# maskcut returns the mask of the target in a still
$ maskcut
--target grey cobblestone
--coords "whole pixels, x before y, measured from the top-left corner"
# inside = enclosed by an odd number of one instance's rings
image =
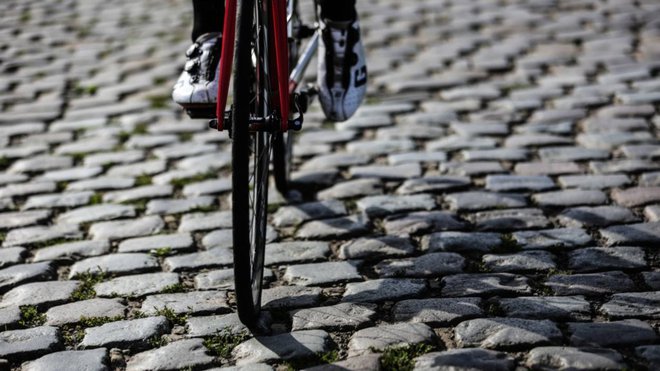
[[[443,296],[484,296],[508,294],[525,294],[531,292],[531,288],[528,284],[528,280],[526,277],[507,273],[495,273],[491,274],[461,274],[444,277],[442,280],[443,286],[442,292]]]
[[[370,304],[341,303],[333,306],[305,309],[295,311],[291,313],[292,321],[292,330],[323,329],[327,330],[356,329],[365,327],[369,325],[373,324],[373,320],[376,315],[376,305]]]
[[[309,286],[324,285],[342,282],[353,281],[362,279],[357,270],[360,262],[354,261],[351,262],[341,261],[339,262],[313,263],[311,264],[291,265],[286,268],[283,278],[284,281],[294,285]]]
[[[250,340],[228,357],[214,357],[203,343],[225,329],[238,339],[246,329],[234,311],[231,175],[231,137],[208,129],[205,120],[189,120],[169,97],[190,43],[191,3],[181,0],[166,3],[88,0],[25,2],[10,0],[0,3],[0,224],[0,330],[0,337],[28,334],[2,357],[6,369],[144,369],[193,368],[258,370],[297,367],[298,357],[307,368],[381,369],[381,350],[355,358],[348,340],[360,331],[423,324],[433,327],[432,353],[416,358],[416,370],[443,368],[510,370],[516,368],[659,369],[657,334],[659,280],[656,248],[660,240],[660,179],[658,39],[654,1],[433,1],[401,2],[382,0],[356,3],[370,72],[366,99],[353,117],[341,123],[329,122],[316,102],[305,115],[305,129],[294,137],[292,176],[294,191],[285,197],[270,189],[264,280],[264,329],[276,336]],[[79,315],[99,316],[109,302],[115,303],[111,312],[125,319],[89,329],[81,345]],[[35,325],[59,309],[67,319],[39,337],[40,327],[24,329],[32,307],[36,308]],[[299,2],[303,20],[314,19],[311,1]],[[141,316],[155,306],[171,319]],[[461,349],[458,334],[471,336],[471,349]],[[335,365],[317,365],[337,354]]]
[[[435,326],[444,326],[457,323],[463,320],[476,317],[483,315],[483,311],[480,307],[481,299],[468,297],[466,298],[448,298],[426,299],[413,299],[400,301],[393,307],[392,312],[395,320],[399,321],[420,322]]]
[[[28,371],[42,371],[64,369],[69,368],[81,370],[98,371],[102,371],[107,370],[108,362],[107,348],[99,348],[97,349],[85,350],[67,351],[57,352],[46,355],[36,360],[23,365],[22,369]]]
[[[13,289],[7,292],[0,303],[1,307],[32,305],[41,308],[62,304],[70,300],[72,294],[79,286],[79,281],[70,281],[64,282],[54,281],[46,281],[44,282],[37,282],[24,284]]]
[[[303,331],[297,331],[286,334],[276,335],[269,337],[254,338],[238,345],[232,352],[234,357],[237,361],[238,365],[284,359],[292,359],[312,356],[318,353],[322,353],[329,350],[330,340],[329,334],[322,330],[307,330]]]
[[[83,317],[89,318],[108,317],[124,317],[125,306],[116,299],[105,299],[97,298],[60,305],[50,308],[46,313],[46,324],[54,326],[68,324],[74,324],[80,322]]]
[[[592,295],[607,294],[615,292],[626,292],[634,289],[634,283],[627,275],[620,271],[612,271],[599,273],[581,274],[568,275],[564,274],[553,275],[546,281],[545,285],[549,287],[558,295]]]
[[[554,323],[548,320],[540,320],[542,321],[511,318],[489,318],[487,319],[475,319],[466,321],[461,323],[456,326],[455,331],[457,343],[462,347],[478,346],[490,349],[510,350],[530,347],[554,343],[558,342],[561,338],[561,333]]]
[[[496,371],[508,371],[514,369],[515,361],[504,353],[485,349],[451,349],[446,351],[429,353],[415,359],[415,370],[429,370],[438,367],[453,369],[486,369]]]
[[[142,347],[146,346],[149,338],[163,334],[169,330],[169,324],[165,317],[160,316],[140,319],[118,321],[109,323],[96,327],[92,327],[85,329],[84,336],[81,345],[85,347],[110,347],[133,346]]]
[[[413,344],[430,342],[435,338],[435,334],[431,328],[422,323],[400,323],[391,325],[382,325],[377,327],[373,327],[357,331],[351,338],[348,345],[348,351],[350,356],[354,356],[361,355],[365,353],[384,349],[389,346],[394,346],[402,344]]]
[[[22,330],[3,331],[0,335],[0,354],[3,358],[10,359],[18,359],[37,356],[57,350],[62,347],[59,338],[59,331],[56,327],[48,326],[41,326],[33,328]]]
[[[608,349],[590,348],[556,347],[539,347],[531,350],[526,361],[527,366],[535,368],[556,368],[560,367],[567,368],[578,368],[586,370],[611,370],[623,368],[623,358],[620,354],[613,350]]]
[[[373,269],[382,277],[437,277],[450,274],[461,273],[465,264],[464,260],[459,254],[439,252],[440,253],[430,253],[414,258],[391,260],[385,260],[377,264]]]
[[[211,365],[214,359],[212,356],[206,354],[207,350],[203,345],[203,339],[187,339],[173,342],[157,349],[151,350],[136,354],[127,363],[126,370],[165,369],[181,369],[197,367],[203,367]]]
[[[137,253],[127,253],[123,254],[119,254],[96,257],[91,257],[76,263],[72,266],[68,277],[73,278],[86,273],[98,274],[103,272],[111,274],[131,274],[154,270],[159,267],[158,261],[150,255]]]
[[[602,323],[568,323],[568,329],[571,334],[570,340],[571,345],[580,346],[599,346],[603,347],[620,346],[624,346],[633,344],[650,343],[656,341],[657,337],[651,326],[646,323],[639,320],[625,320]],[[616,334],[616,336],[611,335]]]
[[[418,295],[426,291],[426,285],[424,281],[413,279],[399,279],[385,278],[356,283],[351,283],[347,284],[342,300],[346,302],[376,302],[390,300],[402,299]]]

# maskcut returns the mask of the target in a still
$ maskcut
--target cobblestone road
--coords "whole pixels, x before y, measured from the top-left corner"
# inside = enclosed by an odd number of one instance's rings
[[[660,3],[656,0],[489,0],[359,1],[370,70],[370,97],[354,118],[339,124],[326,123],[315,105],[297,142],[295,162],[300,204],[286,204],[273,195],[263,305],[270,312],[272,336],[252,339],[236,319],[232,291],[229,144],[226,134],[207,130],[205,122],[188,120],[169,100],[170,89],[181,67],[191,25],[189,1],[7,0],[0,2],[0,226],[3,240],[0,252],[0,367],[25,370],[200,369],[238,365],[240,370],[296,369],[337,361],[347,369],[434,369],[660,369],[660,276],[658,253],[660,242],[660,77]]]

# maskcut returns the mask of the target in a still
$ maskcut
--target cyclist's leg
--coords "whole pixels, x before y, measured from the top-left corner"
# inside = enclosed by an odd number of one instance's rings
[[[356,0],[320,0],[319,3],[321,8],[320,17],[323,19],[328,19],[334,21],[354,21],[357,17],[357,13],[355,8],[356,4]]]
[[[215,103],[217,98],[217,86],[218,82],[217,69],[221,48],[221,35],[224,13],[224,6],[222,1],[214,0],[193,0],[193,19],[194,23],[192,34],[193,44],[186,52],[187,59],[183,71],[173,89],[172,97],[175,102],[192,112],[197,111],[197,117],[213,117]],[[201,110],[206,113],[200,114]]]
[[[194,42],[203,34],[222,31],[224,12],[224,1],[212,0],[192,0],[193,4],[193,20],[192,41]]]
[[[320,0],[321,12],[320,17],[322,34],[319,46],[319,59],[317,81],[319,88],[319,99],[324,112],[329,119],[337,121],[344,121],[353,115],[362,101],[366,92],[367,72],[364,48],[361,40],[359,23],[354,0]]]

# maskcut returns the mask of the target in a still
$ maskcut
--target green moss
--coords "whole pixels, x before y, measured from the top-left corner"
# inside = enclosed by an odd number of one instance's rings
[[[141,186],[150,185],[152,184],[152,180],[150,175],[142,174],[135,178],[135,186]]]
[[[381,100],[379,97],[373,96],[367,96],[365,100],[365,104],[368,105],[377,104],[381,102]]]
[[[26,23],[31,20],[31,15],[30,11],[26,9],[22,12],[20,17],[19,19],[21,23]]]
[[[131,133],[123,131],[118,134],[118,138],[122,144],[123,143],[126,142],[129,138],[130,140]]]
[[[147,340],[147,342],[150,346],[154,348],[158,348],[164,346],[168,344],[167,338],[163,336],[153,336]]]
[[[56,185],[58,192],[63,192],[67,187],[69,183],[65,181],[60,181],[59,183],[58,181]]]
[[[178,284],[174,284],[167,286],[161,290],[161,293],[178,293],[185,292],[185,286],[180,283],[176,283]]]
[[[495,317],[499,317],[504,316],[507,314],[504,310],[498,303],[494,302],[488,302],[485,306],[484,311],[490,316]]]
[[[150,103],[150,107],[156,109],[162,108],[166,108],[170,100],[171,99],[169,95],[154,95],[147,97]]]
[[[83,162],[86,155],[86,153],[73,153],[71,156],[74,161],[76,164],[80,164]]]
[[[546,272],[546,277],[548,277],[556,275],[570,275],[574,273],[570,270],[566,270],[554,268],[551,269]]]
[[[144,123],[140,123],[136,124],[133,130],[133,134],[146,134],[148,131],[148,124],[143,122]]]
[[[166,306],[156,310],[156,315],[163,316],[167,318],[173,325],[179,325],[183,326],[188,318],[188,314],[184,313],[178,314],[173,310]]]
[[[162,76],[160,77],[155,77],[153,80],[154,85],[161,85],[169,81],[170,80],[166,77],[162,77]],[[153,53],[157,50],[154,47],[152,53]]]
[[[46,315],[43,313],[39,313],[39,312],[36,306],[29,305],[25,306],[20,306],[20,316],[19,325],[26,327],[35,327],[43,325],[46,321]]]
[[[149,200],[147,199],[136,199],[138,200],[133,200],[122,202],[122,204],[130,205],[134,206],[135,210],[138,212],[142,212],[146,210]]]
[[[399,347],[390,347],[386,348],[382,355],[380,360],[381,366],[384,370],[412,371],[414,367],[414,359],[417,357],[435,350],[432,346],[427,344],[413,344]]]
[[[283,364],[287,370],[292,370],[290,371],[305,369],[315,366],[323,364],[328,364],[336,362],[339,360],[339,354],[337,350],[332,350],[327,352],[314,354],[314,356],[291,360],[288,361]]]
[[[199,206],[192,208],[186,212],[195,212],[202,213],[211,212],[217,209],[217,206],[213,205],[209,205],[211,206]]]
[[[97,273],[92,273],[89,271],[78,275],[75,278],[79,280],[80,284],[72,294],[70,299],[77,301],[86,300],[94,298],[96,294],[94,287],[97,283],[104,281],[107,277],[106,273],[102,271]]]
[[[90,327],[97,327],[107,323],[122,320],[124,319],[123,316],[119,316],[109,317],[105,316],[101,317],[88,317],[82,316],[79,320],[79,325],[85,328]]]
[[[163,247],[155,249],[154,249],[150,251],[150,253],[152,256],[159,257],[165,257],[170,255],[172,251],[171,247]]]
[[[215,178],[218,173],[210,171],[203,173],[197,174],[191,177],[183,178],[171,179],[170,184],[176,187],[182,187],[186,185],[203,181]]]
[[[516,240],[511,233],[506,233],[501,235],[501,245],[494,249],[493,248],[493,252],[500,253],[513,252],[517,252],[521,250],[521,248],[518,244]]]
[[[102,195],[98,193],[95,193],[90,197],[89,202],[90,205],[94,205],[103,203],[103,197]]]
[[[8,158],[4,156],[0,156],[0,169],[4,169],[8,168],[11,164],[11,160]]]
[[[232,351],[236,346],[249,338],[249,334],[245,331],[238,333],[234,333],[227,329],[223,329],[215,334],[213,337],[205,339],[203,345],[213,354],[224,359],[230,359]]]
[[[44,241],[36,242],[31,244],[32,247],[38,249],[55,245],[65,243],[76,241],[81,239],[55,238],[57,239],[53,239]]]
[[[73,89],[73,91],[74,95],[79,96],[91,95],[95,95],[98,89],[99,88],[95,85],[87,85],[87,86],[78,84]]]
[[[73,348],[77,348],[78,344],[83,340],[84,336],[84,328],[80,326],[64,326],[60,328],[61,335],[65,346]]]
[[[143,312],[139,310],[134,310],[132,314],[132,319],[134,319],[147,318],[148,316]]]

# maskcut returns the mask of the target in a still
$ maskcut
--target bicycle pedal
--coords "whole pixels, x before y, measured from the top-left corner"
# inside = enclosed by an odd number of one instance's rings
[[[185,110],[189,117],[193,119],[211,119],[216,118],[216,110],[215,106],[211,108],[189,108]]]

